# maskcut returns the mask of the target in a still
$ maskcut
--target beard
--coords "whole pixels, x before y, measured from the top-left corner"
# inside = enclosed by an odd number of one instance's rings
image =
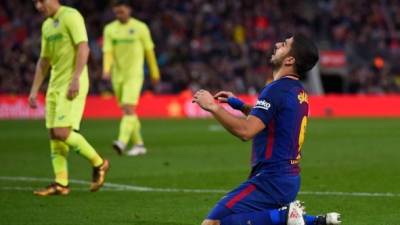
[[[276,53],[277,48],[274,48],[270,50],[268,54],[269,54],[269,64],[272,68],[273,71],[277,71],[283,64],[284,59],[290,54],[288,53],[284,55],[281,55],[277,56]]]
[[[273,71],[275,71],[279,69],[282,65],[284,57],[280,58],[274,57],[276,55],[271,55],[269,62],[269,64],[272,68]]]

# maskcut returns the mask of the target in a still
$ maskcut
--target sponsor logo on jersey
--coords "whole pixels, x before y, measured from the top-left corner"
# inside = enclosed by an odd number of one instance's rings
[[[112,41],[112,45],[128,44],[130,44],[134,42],[134,39],[113,39]]]
[[[51,35],[46,38],[47,41],[49,42],[58,41],[63,39],[63,35],[61,33],[57,33],[52,35]]]
[[[269,109],[271,106],[272,105],[268,102],[264,100],[258,100],[256,103],[255,107],[253,108],[258,108],[266,110],[270,110]]]

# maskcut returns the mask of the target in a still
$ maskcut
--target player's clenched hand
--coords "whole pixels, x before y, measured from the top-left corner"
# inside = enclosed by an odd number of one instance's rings
[[[79,93],[79,79],[72,79],[72,80],[69,87],[67,95],[67,99],[69,100],[73,100]]]
[[[198,104],[201,108],[207,111],[214,111],[218,106],[215,102],[214,97],[208,91],[204,90],[198,90],[194,95],[192,100],[193,102]]]
[[[232,92],[226,91],[222,91],[218,92],[218,93],[214,95],[214,98],[218,100],[218,101],[223,103],[227,103],[227,99],[230,97],[235,97],[235,96]]]
[[[110,80],[111,76],[111,74],[109,73],[103,73],[102,78],[104,80]]]
[[[152,85],[154,88],[157,87],[160,82],[160,79],[158,78],[151,78],[151,81]]]
[[[37,95],[35,94],[30,94],[28,98],[28,102],[30,107],[34,109],[38,108],[37,107]]]

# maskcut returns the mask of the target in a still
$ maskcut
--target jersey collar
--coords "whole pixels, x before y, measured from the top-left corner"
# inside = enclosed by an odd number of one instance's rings
[[[126,23],[122,23],[121,21],[117,20],[120,25],[124,26],[125,25],[129,25],[133,20],[131,16]]]
[[[300,76],[296,74],[287,74],[283,76],[279,79],[286,78],[295,80],[299,80]]]
[[[54,16],[50,17],[53,19],[57,19],[60,15],[64,8],[64,6],[60,6],[56,13],[55,12]]]

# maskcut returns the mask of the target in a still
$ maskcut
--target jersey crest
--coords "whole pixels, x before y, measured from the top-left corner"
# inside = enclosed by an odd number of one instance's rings
[[[298,95],[299,104],[308,103],[308,95],[303,91],[301,91]]]

